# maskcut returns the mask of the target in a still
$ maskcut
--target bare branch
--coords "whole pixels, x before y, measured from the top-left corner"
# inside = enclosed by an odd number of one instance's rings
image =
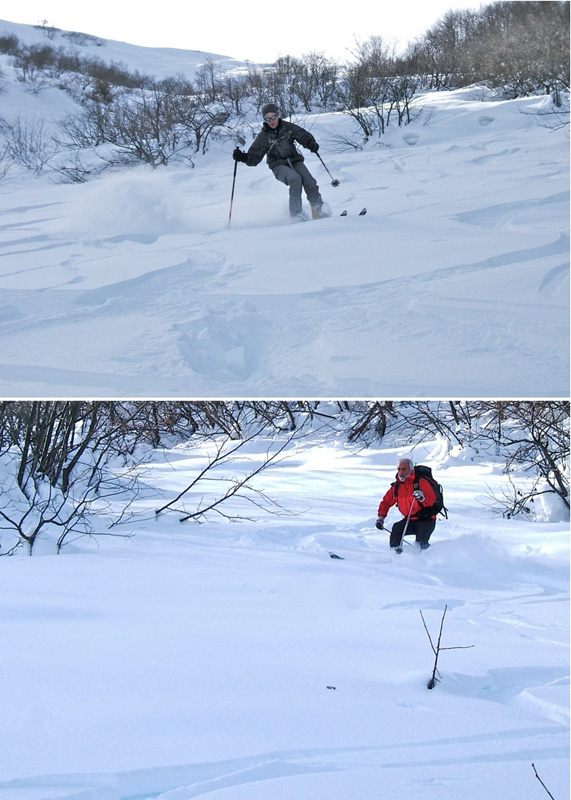
[[[439,683],[442,677],[437,669],[437,665],[440,652],[444,650],[463,649],[469,649],[475,646],[474,645],[464,646],[455,646],[445,647],[441,646],[441,642],[445,617],[447,610],[447,605],[445,605],[441,620],[438,638],[436,648],[434,645],[423,615],[421,610],[420,613],[424,627],[430,642],[431,647],[435,656],[434,666],[431,678],[427,685],[427,689],[433,689],[438,681]]]
[[[539,781],[545,790],[546,792],[552,800],[556,800],[555,799],[551,793],[547,788],[544,783],[539,776],[534,763],[532,763],[532,766],[536,777]]]

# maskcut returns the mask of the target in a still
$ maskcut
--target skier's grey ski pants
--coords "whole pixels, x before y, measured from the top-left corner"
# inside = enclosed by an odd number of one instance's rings
[[[290,165],[279,165],[273,169],[276,179],[285,184],[289,187],[289,205],[290,215],[297,216],[302,213],[302,198],[301,193],[303,189],[311,206],[321,207],[322,200],[317,183],[303,162],[290,162]]]

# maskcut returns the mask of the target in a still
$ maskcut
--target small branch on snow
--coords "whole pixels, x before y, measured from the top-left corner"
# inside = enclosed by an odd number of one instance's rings
[[[539,781],[545,790],[546,792],[552,800],[555,800],[554,796],[551,793],[547,788],[544,783],[539,776],[534,763],[532,763],[532,767],[534,771],[536,777]]]
[[[426,632],[433,652],[435,654],[435,658],[433,670],[431,678],[427,685],[427,689],[432,689],[435,687],[436,683],[440,681],[442,677],[437,669],[437,665],[440,652],[445,650],[462,649],[469,649],[474,647],[475,645],[442,647],[441,643],[444,621],[447,609],[447,605],[446,604],[441,620],[437,643],[435,647],[422,612],[421,610],[420,613],[423,623]]]

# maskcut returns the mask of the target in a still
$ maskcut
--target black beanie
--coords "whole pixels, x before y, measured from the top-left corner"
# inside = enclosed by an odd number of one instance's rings
[[[279,114],[279,112],[278,108],[275,104],[271,103],[268,103],[263,106],[261,110],[262,116],[264,117],[269,113],[274,113]]]

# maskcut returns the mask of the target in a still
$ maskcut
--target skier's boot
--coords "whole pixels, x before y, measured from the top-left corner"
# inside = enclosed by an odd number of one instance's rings
[[[322,219],[331,215],[328,214],[323,206],[318,206],[312,205],[311,208],[312,217],[315,221],[315,219]]]

